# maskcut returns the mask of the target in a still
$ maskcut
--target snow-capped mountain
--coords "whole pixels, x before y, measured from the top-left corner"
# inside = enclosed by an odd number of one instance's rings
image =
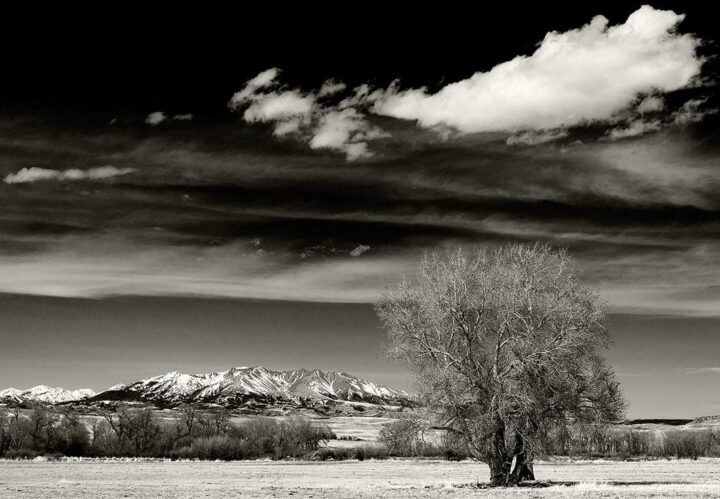
[[[224,371],[205,374],[185,374],[173,372],[125,385],[117,385],[92,397],[91,401],[115,400],[144,401],[160,406],[170,406],[185,403],[217,404],[227,407],[236,407],[261,404],[268,405],[283,403],[300,406],[337,401],[359,402],[379,405],[408,406],[414,403],[406,392],[393,390],[345,373],[330,372],[319,370],[304,370],[275,371],[260,367],[237,367]]]
[[[51,387],[44,385],[39,385],[25,390],[19,390],[15,388],[10,388],[0,391],[0,403],[21,403],[25,402],[32,403],[56,404],[61,403],[84,400],[97,395],[92,389],[85,389],[69,390],[57,387]]]

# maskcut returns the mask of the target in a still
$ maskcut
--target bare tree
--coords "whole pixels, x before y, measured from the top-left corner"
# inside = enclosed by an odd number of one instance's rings
[[[405,419],[398,419],[384,425],[379,434],[379,440],[385,444],[390,454],[394,454],[402,456],[421,455],[425,445],[424,434],[425,428],[421,419],[411,418]]]
[[[9,447],[10,441],[10,425],[9,412],[4,407],[0,407],[0,456],[2,456]]]
[[[10,448],[15,449],[19,449],[24,447],[28,444],[29,436],[27,429],[27,424],[25,424],[25,419],[22,415],[19,408],[15,407],[11,411],[8,425],[9,441]]]
[[[201,427],[203,432],[207,435],[212,436],[217,436],[227,432],[230,425],[231,425],[230,416],[227,410],[223,408],[197,416],[197,424]]]
[[[564,251],[555,251],[547,246],[511,245],[497,249],[458,250],[449,255],[429,254],[421,260],[416,282],[406,281],[388,292],[376,305],[376,310],[389,335],[389,355],[402,361],[416,373],[420,392],[440,420],[438,424],[462,437],[471,454],[489,464],[492,485],[511,485],[533,478],[532,457],[541,450],[542,437],[556,425],[611,421],[622,416],[624,405],[618,385],[599,352],[610,343],[600,297],[579,283],[572,261]]]
[[[179,430],[182,435],[191,437],[195,434],[198,421],[198,416],[197,411],[193,405],[182,405],[177,410],[179,414]]]
[[[152,408],[132,409],[124,404],[117,404],[114,409],[114,413],[106,410],[100,413],[115,436],[115,447],[114,452],[118,453],[131,452],[136,456],[146,455],[150,452],[161,435],[162,429],[155,419]],[[94,429],[99,431],[99,426]]]
[[[135,451],[135,455],[142,456],[146,455],[151,452],[161,434],[162,429],[157,422],[151,408],[144,408],[131,411],[129,415],[129,426],[130,430],[128,436],[131,441]]]
[[[34,405],[29,417],[27,428],[27,432],[30,438],[34,450],[42,450],[52,442],[55,437],[55,432],[56,426],[61,419],[58,415],[49,411],[40,405]]]
[[[101,415],[107,423],[119,442],[126,438],[129,431],[129,409],[125,404],[119,403],[114,408],[114,412],[111,410],[104,410],[100,412]]]

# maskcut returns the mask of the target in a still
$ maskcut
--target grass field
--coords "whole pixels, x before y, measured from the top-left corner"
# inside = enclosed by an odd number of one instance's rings
[[[674,460],[627,462],[594,461],[537,463],[536,474],[547,487],[511,489],[477,489],[477,482],[486,480],[487,466],[471,461],[460,462],[404,460],[323,463],[278,461],[210,462],[109,461],[0,461],[0,497],[99,497],[306,497],[310,498],[441,497],[457,498],[468,497],[720,497],[720,459],[701,459],[697,461]]]

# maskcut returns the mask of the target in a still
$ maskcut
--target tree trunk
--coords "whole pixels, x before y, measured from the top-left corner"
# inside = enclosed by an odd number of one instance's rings
[[[507,481],[511,465],[508,458],[508,454],[505,442],[505,426],[503,421],[498,419],[496,422],[496,427],[489,450],[488,460],[488,464],[490,468],[490,483],[494,486],[500,486],[507,485]]]
[[[515,459],[515,466],[509,474],[507,481],[508,485],[517,485],[522,481],[535,479],[534,474],[532,459],[526,447],[525,442],[521,434],[517,433],[516,432],[514,453]]]

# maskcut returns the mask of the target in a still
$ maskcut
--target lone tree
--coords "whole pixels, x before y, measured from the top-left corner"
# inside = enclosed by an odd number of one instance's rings
[[[511,245],[496,249],[458,250],[448,255],[428,254],[421,261],[416,281],[403,283],[388,291],[376,305],[376,310],[389,336],[389,353],[416,373],[420,394],[440,420],[440,426],[459,435],[473,456],[488,463],[492,485],[515,485],[524,480],[534,480],[533,457],[541,451],[543,439],[554,430],[572,425],[604,423],[620,419],[625,407],[618,384],[599,352],[608,346],[609,340],[602,304],[598,296],[579,282],[572,261],[564,251],[556,251],[545,245]]]

